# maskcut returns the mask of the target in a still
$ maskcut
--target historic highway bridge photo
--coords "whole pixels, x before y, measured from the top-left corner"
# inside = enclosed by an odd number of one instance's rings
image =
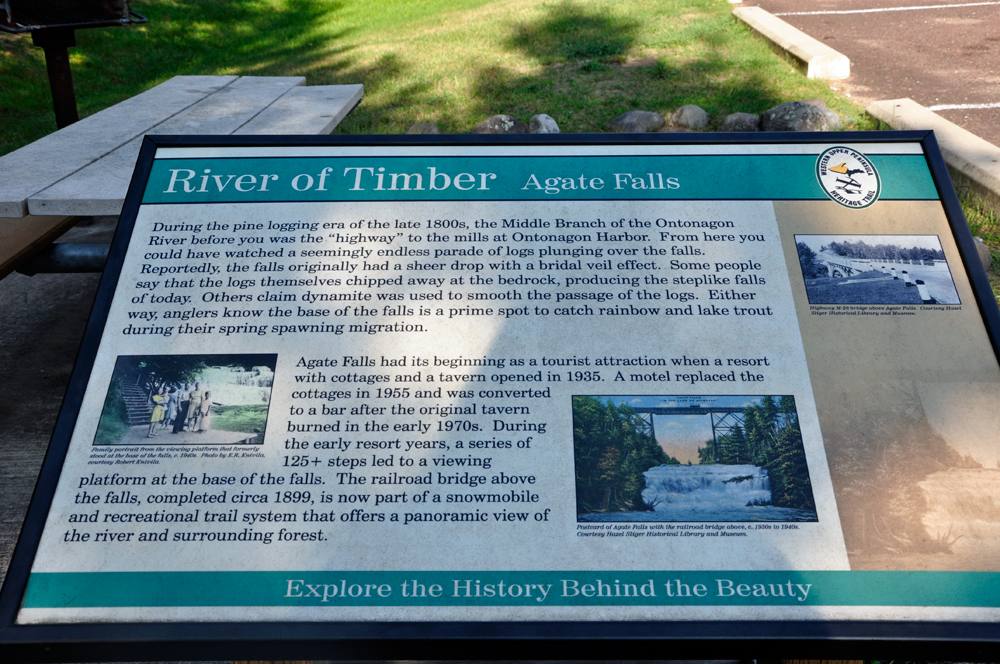
[[[820,236],[796,235],[796,242],[810,304],[961,304],[950,271],[936,236]]]

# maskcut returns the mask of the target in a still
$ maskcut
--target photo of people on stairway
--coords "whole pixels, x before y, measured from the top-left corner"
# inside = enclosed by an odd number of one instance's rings
[[[263,443],[277,357],[273,354],[169,355],[118,356],[93,445],[259,445]]]

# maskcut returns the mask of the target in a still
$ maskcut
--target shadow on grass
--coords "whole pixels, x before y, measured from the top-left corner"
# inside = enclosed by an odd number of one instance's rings
[[[177,75],[300,75],[319,68],[333,55],[343,60],[348,49],[339,45],[352,30],[331,31],[329,26],[344,8],[343,3],[318,0],[288,0],[281,11],[274,11],[272,4],[249,0],[179,0],[155,3],[146,8],[151,22],[140,28],[127,28],[80,31],[78,41],[82,62],[74,64],[74,74],[79,78],[78,91],[96,100],[106,94],[113,94],[119,85],[156,84]]]
[[[501,47],[519,56],[513,65],[475,64],[455,75],[455,86],[440,85],[451,72],[429,75],[424,69],[427,55],[404,43],[374,59],[365,47],[366,35],[407,37],[407,11],[423,17],[440,15],[447,26],[448,8],[477,4],[454,1],[417,7],[408,3],[394,5],[403,15],[334,0],[137,0],[137,8],[151,20],[143,26],[78,31],[79,47],[71,50],[79,107],[83,117],[114,104],[178,75],[306,75],[308,85],[365,83],[365,100],[336,131],[340,133],[400,133],[415,121],[434,120],[446,131],[467,132],[483,118],[508,112],[524,120],[536,113],[552,114],[565,132],[602,132],[614,116],[636,107],[668,114],[683,104],[696,103],[713,116],[709,129],[717,128],[726,114],[737,111],[760,112],[787,99],[772,61],[742,55],[747,47],[729,17],[705,13],[666,18],[672,27],[666,36],[647,29],[640,19],[617,15],[618,6],[569,1],[548,5],[537,20],[519,21],[517,17],[496,25]],[[26,36],[0,39],[0,155],[55,131],[43,56]],[[639,61],[629,55],[650,55]]]
[[[498,113],[509,113],[522,119],[539,112],[556,116],[564,132],[604,132],[613,117],[632,109],[659,111],[665,115],[685,104],[698,104],[714,118],[709,128],[717,128],[727,114],[739,111],[759,113],[783,101],[780,90],[760,72],[737,69],[726,55],[726,38],[716,29],[700,29],[695,36],[706,55],[692,61],[664,56],[635,66],[627,56],[638,44],[640,23],[593,11],[565,2],[549,9],[546,15],[535,22],[518,25],[507,44],[545,65],[541,73],[521,74],[495,65],[478,72],[473,91],[483,117]]]
[[[88,116],[178,75],[250,75],[271,76],[306,75],[308,84],[365,83],[367,92],[406,77],[406,68],[391,54],[365,67],[345,44],[353,29],[333,29],[339,14],[344,11],[344,3],[325,0],[287,0],[277,12],[274,4],[251,0],[164,0],[139,7],[150,20],[145,26],[77,30],[77,48],[69,50],[80,117]],[[0,118],[0,155],[31,142],[56,130],[42,50],[31,46],[30,35],[0,37]],[[388,106],[396,108],[423,91],[423,85],[401,86]]]
[[[546,64],[564,60],[574,60],[611,57],[624,57],[636,43],[641,26],[638,21],[619,18],[605,13],[589,12],[569,2],[550,8],[548,14],[540,21],[516,26],[513,35],[508,41],[508,45],[514,47]]]
[[[367,134],[372,133],[398,133],[398,117],[413,116],[415,106],[428,104],[427,96],[431,87],[429,83],[413,79],[402,85],[412,68],[395,54],[384,54],[371,66],[344,65],[349,74],[341,80],[332,76],[329,83],[352,83],[363,82],[365,87],[365,99],[360,107],[345,119],[337,129],[337,133]]]

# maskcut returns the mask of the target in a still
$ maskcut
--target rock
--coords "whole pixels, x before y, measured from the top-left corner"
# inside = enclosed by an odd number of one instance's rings
[[[794,101],[781,104],[766,111],[760,117],[760,128],[764,131],[826,131],[839,129],[841,124],[838,116],[831,110],[800,101]]]
[[[510,115],[495,115],[480,123],[472,129],[471,133],[476,134],[524,134],[529,133],[528,128],[518,119]]]
[[[560,128],[553,118],[546,114],[537,114],[532,117],[529,122],[529,129],[531,134],[547,134],[560,133]]]
[[[704,128],[708,124],[709,118],[708,113],[697,105],[690,104],[683,106],[676,110],[672,116],[671,121],[673,125],[684,127],[695,130]]]
[[[719,131],[724,132],[752,132],[760,130],[760,116],[748,113],[739,112],[728,115],[725,119]]]
[[[666,124],[665,118],[660,113],[637,110],[631,110],[615,118],[608,124],[612,132],[625,133],[639,133],[654,132],[658,130]]]
[[[974,236],[974,242],[981,262],[984,268],[987,272],[991,271],[993,260],[991,252],[980,237]]]
[[[414,124],[408,129],[407,134],[440,134],[441,132],[436,122],[419,122]]]

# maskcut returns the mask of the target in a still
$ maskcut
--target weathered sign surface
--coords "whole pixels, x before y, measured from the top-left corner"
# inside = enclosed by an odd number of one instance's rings
[[[612,144],[588,142],[476,144],[232,140],[212,144],[148,143],[143,155],[67,406],[42,478],[50,478],[18,554],[31,566],[4,589],[14,626],[90,623],[345,621],[940,621],[964,624],[997,621],[1000,556],[1000,369],[990,331],[997,318],[980,266],[967,263],[968,230],[953,230],[932,168],[939,168],[920,135],[820,135],[785,142]]]

